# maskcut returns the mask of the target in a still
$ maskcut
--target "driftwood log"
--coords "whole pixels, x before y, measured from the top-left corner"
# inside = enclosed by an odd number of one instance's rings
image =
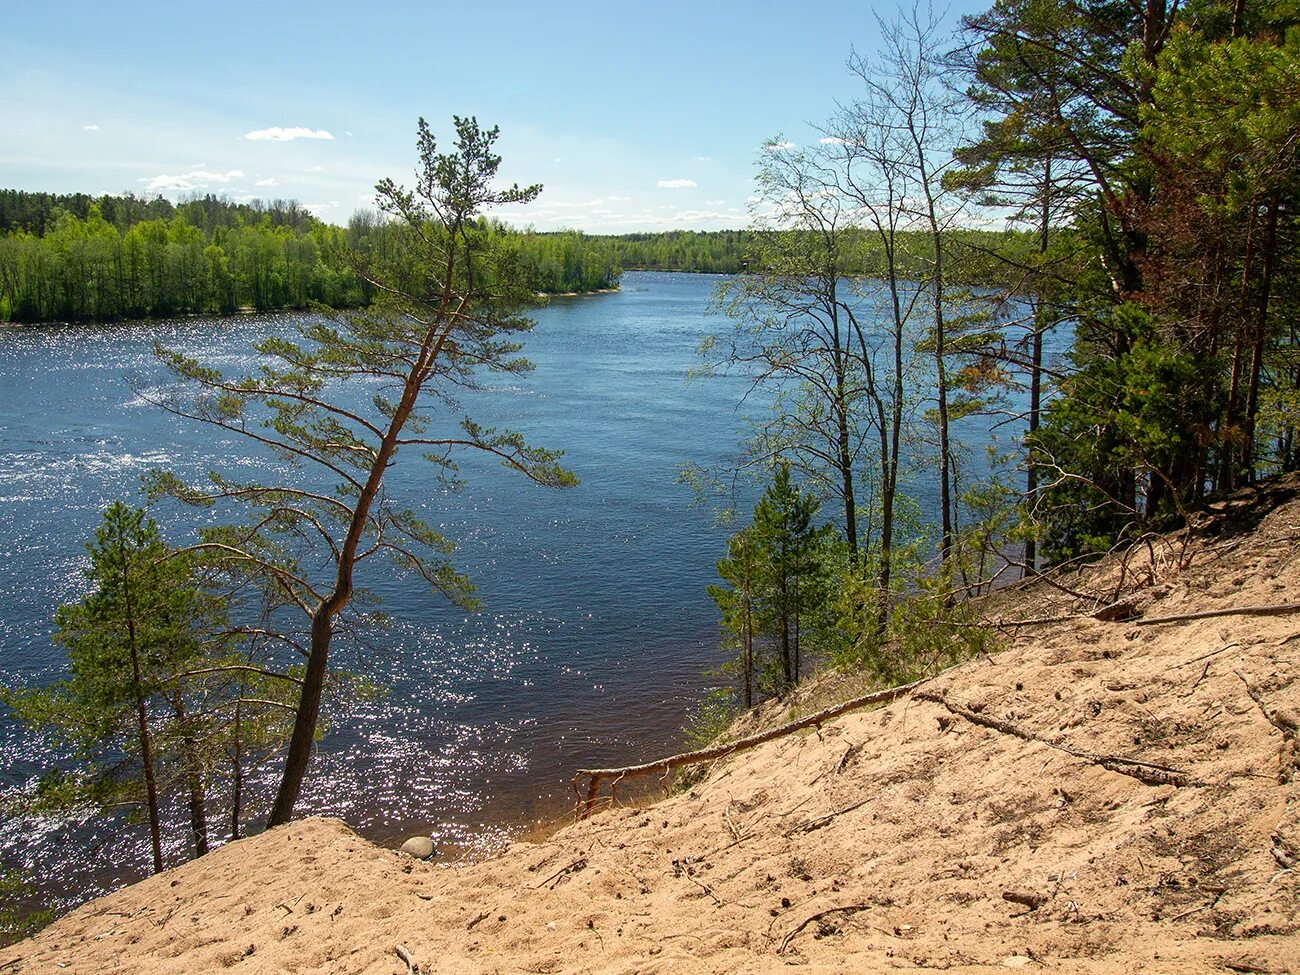
[[[752,748],[803,729],[821,725],[851,711],[877,704],[887,703],[906,695],[935,677],[931,677],[861,696],[772,729],[731,742],[678,754],[644,764],[615,768],[578,770],[571,780],[575,796],[575,818],[579,820],[587,818],[599,796],[601,784],[609,780],[615,788],[623,779],[658,774],[665,776],[675,768],[712,761]],[[585,793],[580,784],[585,777],[588,781]]]

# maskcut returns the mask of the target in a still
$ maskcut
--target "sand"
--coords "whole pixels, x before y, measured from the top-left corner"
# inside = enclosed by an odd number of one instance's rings
[[[457,868],[424,862],[368,844],[337,820],[309,819],[231,844],[196,861],[84,905],[28,941],[0,952],[0,973],[358,973],[396,975],[409,972],[398,945],[420,972],[810,972],[876,972],[896,969],[1129,973],[1300,971],[1300,831],[1294,727],[1300,713],[1300,614],[1216,618],[1151,626],[1083,618],[1019,628],[1002,652],[964,664],[936,680],[927,690],[1008,731],[984,726],[916,696],[727,758],[685,792],[641,808],[615,808],[482,863]],[[1294,479],[1202,517],[1188,546],[1176,539],[1062,582],[1075,593],[1120,594],[1144,617],[1300,600],[1300,481]],[[1040,583],[1000,594],[984,608],[999,618],[1080,614],[1097,603]],[[1104,753],[1177,770],[1182,785],[1152,783],[1054,747],[1048,741],[1077,752]],[[827,679],[795,701],[768,705],[758,721],[777,721],[842,691]]]

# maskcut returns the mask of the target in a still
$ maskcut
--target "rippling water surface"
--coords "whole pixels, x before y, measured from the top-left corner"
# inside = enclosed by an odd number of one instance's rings
[[[492,463],[466,464],[464,493],[449,496],[435,489],[425,465],[412,456],[389,472],[388,491],[420,509],[461,544],[454,562],[474,579],[487,608],[469,616],[382,572],[366,576],[396,620],[361,663],[388,694],[337,718],[314,759],[300,809],[339,816],[380,842],[428,827],[450,845],[472,848],[564,811],[568,776],[578,764],[634,761],[678,746],[682,723],[701,686],[701,672],[717,662],[715,614],[705,593],[724,534],[676,480],[679,464],[718,462],[735,451],[740,435],[737,386],[729,381],[686,382],[697,342],[719,323],[706,315],[714,279],[700,276],[627,274],[619,294],[555,301],[540,311],[526,350],[537,370],[465,399],[465,409],[483,421],[518,428],[536,443],[563,448],[582,485],[566,492],[542,489]],[[107,326],[0,329],[0,682],[41,684],[59,675],[63,653],[50,643],[53,608],[83,591],[84,546],[104,504],[135,492],[141,473],[160,466],[191,476],[214,466],[249,474],[276,461],[249,453],[248,444],[159,412],[134,394],[128,378],[146,387],[168,381],[150,353],[155,339],[230,370],[249,366],[251,345],[265,334],[291,331],[294,315]],[[74,825],[11,819],[0,826],[3,860],[32,868],[49,892],[75,899],[138,874],[147,864],[143,831],[93,820]],[[20,786],[58,756],[47,744],[0,716],[0,787]],[[183,515],[162,517],[173,541],[185,537]]]

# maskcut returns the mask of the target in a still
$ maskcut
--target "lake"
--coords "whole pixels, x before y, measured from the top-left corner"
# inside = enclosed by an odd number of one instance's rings
[[[538,326],[525,345],[536,371],[465,398],[465,410],[484,423],[516,428],[537,444],[561,448],[582,484],[567,492],[543,489],[489,461],[467,460],[463,493],[440,491],[424,463],[411,456],[388,473],[388,492],[421,511],[461,545],[454,562],[473,579],[487,608],[469,616],[388,572],[365,572],[358,582],[377,591],[396,623],[350,663],[387,689],[385,696],[336,716],[310,767],[298,812],[337,816],[381,843],[428,831],[452,850],[478,853],[529,825],[566,815],[569,777],[577,766],[624,764],[671,752],[682,744],[681,727],[706,686],[705,671],[721,662],[715,609],[705,592],[728,534],[678,480],[681,464],[726,464],[743,438],[741,379],[686,380],[701,338],[728,325],[708,311],[717,277],[629,272],[615,294],[555,300],[535,314]],[[191,478],[214,466],[242,477],[279,462],[250,452],[247,442],[165,414],[132,392],[169,381],[150,351],[155,339],[227,370],[252,365],[252,343],[268,333],[289,333],[299,317],[288,314],[99,327],[10,328],[0,334],[0,682],[45,683],[60,674],[63,652],[50,643],[53,608],[83,592],[84,544],[109,500],[133,497],[146,470],[166,467]],[[125,830],[98,817],[74,824],[13,818],[0,825],[0,860],[30,869],[65,904],[137,876],[148,866],[145,829]],[[19,787],[61,757],[56,749],[0,716],[0,788]],[[158,511],[173,543],[187,542],[187,512]],[[172,832],[171,863],[183,855],[181,830]],[[266,768],[260,782],[269,787],[276,770]]]

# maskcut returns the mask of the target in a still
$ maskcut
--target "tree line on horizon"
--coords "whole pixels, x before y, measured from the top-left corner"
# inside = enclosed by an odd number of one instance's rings
[[[380,215],[362,210],[344,228],[323,222],[294,201],[239,203],[214,195],[194,196],[174,205],[162,197],[60,195],[0,189],[0,322],[103,322],[202,314],[226,315],[244,311],[299,310],[316,307],[342,310],[364,306],[374,299],[373,287],[357,271],[353,257],[360,250],[383,250],[393,230]],[[521,272],[538,293],[588,292],[616,286],[620,269],[616,255],[578,232],[522,233],[495,221],[490,224],[501,246],[517,254]]]
[[[0,322],[105,322],[186,315],[305,309],[314,306],[342,309],[360,307],[374,298],[368,284],[356,274],[349,257],[356,249],[381,248],[387,220],[373,211],[358,211],[343,228],[323,222],[293,200],[238,202],[210,194],[192,196],[174,204],[162,197],[32,193],[0,189]],[[517,254],[521,271],[539,294],[584,293],[615,288],[624,269],[726,274],[743,273],[762,231],[673,231],[604,235],[565,230],[542,232],[491,221],[503,244]],[[961,231],[984,260],[965,262],[956,275],[972,284],[1011,284],[1004,272],[1029,245],[1028,235],[1016,230],[992,231],[968,229]],[[882,261],[869,236],[859,235],[853,258],[846,262],[845,274],[878,274]],[[924,236],[907,235],[908,274],[924,274]]]

